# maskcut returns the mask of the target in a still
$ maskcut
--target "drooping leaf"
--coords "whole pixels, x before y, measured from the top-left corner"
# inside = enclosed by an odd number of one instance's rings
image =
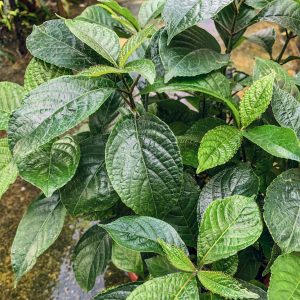
[[[128,249],[116,243],[113,243],[112,250],[112,261],[113,263],[117,268],[127,272],[133,272],[139,275],[143,275],[143,262],[141,256],[139,252]]]
[[[188,299],[199,300],[199,296],[197,284],[196,280],[193,274],[187,273],[174,273],[168,275],[150,280],[141,285],[133,291],[127,299],[128,300],[149,300],[155,299],[174,300],[176,299],[181,300]]]
[[[46,62],[57,66],[76,70],[90,66],[99,63],[99,59],[96,59],[96,53],[73,35],[65,24],[63,20],[51,20],[45,22],[41,25],[33,27],[33,31],[28,37],[26,43],[27,48],[33,56]]]
[[[300,173],[299,169],[291,169],[284,172],[275,179],[268,188],[264,207],[264,218],[267,225],[273,238],[283,251],[286,252],[300,251],[300,196],[298,192],[300,187]]]
[[[138,18],[139,22],[141,26],[142,27],[146,26],[151,20],[159,16],[163,10],[164,5],[166,1],[167,0],[147,0],[142,3],[139,11]]]
[[[240,103],[240,111],[241,121],[243,128],[248,126],[263,113],[265,112],[272,99],[273,92],[274,74],[272,73],[256,81],[251,85],[249,89],[247,89]]]
[[[234,127],[226,125],[221,125],[207,132],[202,139],[200,145],[198,153],[198,159],[199,165],[197,171],[199,173],[216,166],[224,164],[232,158],[238,150],[241,144],[242,139],[242,135],[240,131]]]
[[[137,118],[131,116],[122,118],[114,128],[108,140],[106,148],[106,162],[108,174],[114,188],[117,192],[124,203],[138,214],[149,215],[157,217],[166,215],[176,203],[180,195],[182,180],[182,163],[180,154],[175,137],[167,125],[153,115],[147,114]]]
[[[206,31],[197,26],[189,28],[174,38],[168,46],[167,42],[168,38],[166,30],[160,35],[159,48],[160,56],[165,69],[165,77],[164,75],[165,82],[169,82],[173,77],[192,76],[207,74],[228,64],[229,59],[229,55],[220,54],[220,46],[213,36]]]
[[[9,187],[16,179],[18,175],[18,170],[16,165],[14,161],[13,160],[11,153],[9,149],[8,142],[7,138],[1,138],[0,141],[0,199]]]
[[[64,76],[52,80],[43,84],[29,93],[25,98],[23,106],[14,112],[10,120],[8,132],[10,146],[14,151],[15,157],[24,157],[33,152],[39,147],[47,143],[56,137],[70,129],[81,122],[98,109],[111,94],[114,90],[114,84],[109,80],[101,78],[88,78],[77,76]]]
[[[262,288],[255,285],[251,283],[241,280],[238,281],[246,288],[250,291],[254,293],[259,295],[259,300],[267,300],[267,292],[263,289]]]
[[[9,120],[11,113],[21,106],[22,99],[24,95],[24,91],[23,87],[15,83],[9,82],[7,82],[3,81],[5,82],[0,82],[0,130],[7,130],[7,128]]]
[[[284,128],[271,125],[263,125],[244,131],[243,130],[243,135],[252,142],[256,144],[267,152],[274,156],[293,160],[300,161],[300,148],[299,141],[294,131],[288,128]]]
[[[171,225],[165,222],[151,217],[137,216],[126,216],[120,218],[113,222],[105,225],[101,225],[110,235],[115,242],[128,249],[141,252],[153,252],[164,255],[164,253],[158,242],[158,238],[171,245],[175,245],[187,252],[185,245],[178,234]]]
[[[211,270],[225,273],[225,274],[233,276],[237,271],[239,262],[238,255],[234,255],[224,259],[222,259],[213,263],[211,267]]]
[[[91,136],[80,142],[80,149],[81,155],[79,165],[76,173],[72,180],[67,185],[61,189],[61,199],[71,215],[76,215],[90,213],[97,211],[103,211],[113,206],[119,199],[118,195],[113,189],[107,174],[105,163],[105,151],[106,137],[101,135],[97,135],[95,136]]]
[[[167,259],[165,256],[162,256],[158,255],[145,260],[146,265],[149,272],[153,277],[161,277],[169,274],[172,273],[178,272],[178,270],[173,266],[171,264]]]
[[[196,213],[197,202],[199,196],[200,190],[196,182],[192,176],[187,173],[184,173],[183,180],[183,185],[181,193],[177,203],[173,206],[171,210],[164,219],[168,223],[174,227],[179,234],[183,240],[188,246],[195,247],[197,242],[198,228]]]
[[[298,35],[300,35],[300,4],[298,0],[286,0],[283,2],[279,0],[275,0],[270,2],[267,6],[265,6],[259,14],[258,17],[261,20],[272,22],[276,23],[285,28],[287,28],[293,31]]]
[[[273,98],[271,103],[274,116],[278,123],[283,127],[290,128],[295,131],[300,140],[300,102],[287,92],[276,87],[274,90]]]
[[[235,195],[221,200],[216,200],[212,202],[205,212],[200,226],[200,230],[198,238],[198,260],[201,265],[214,262],[231,256],[235,254],[239,251],[251,245],[258,239],[262,232],[262,223],[259,209],[254,199],[239,195]]]
[[[97,276],[104,272],[111,257],[111,241],[106,231],[97,225],[94,225],[85,232],[78,242],[74,250],[73,264],[73,268],[75,275],[76,280],[81,287],[82,288],[87,291],[91,290],[95,283]]]
[[[199,271],[198,274],[198,278],[205,288],[217,294],[227,298],[234,299],[258,299],[259,295],[255,293],[251,292],[245,288],[236,280],[232,277],[225,274],[221,272],[209,271]]]
[[[205,211],[212,201],[218,199],[222,199],[234,195],[241,195],[245,196],[250,197],[258,193],[259,184],[259,180],[250,165],[245,163],[243,165],[242,163],[234,167],[226,168],[214,176],[210,180],[203,188],[200,194],[197,211],[199,221],[203,216]]]
[[[52,197],[46,198],[38,198],[31,203],[28,208],[19,224],[14,240],[11,251],[12,261],[12,265],[16,282],[18,282],[24,274],[28,272],[34,265],[38,257],[46,251],[55,241],[61,232],[64,222],[66,211],[59,199],[58,194],[54,194]]]
[[[75,20],[65,20],[65,24],[74,35],[112,64],[117,66],[116,62],[118,58],[120,50],[119,38],[116,33],[112,30],[104,26],[97,24],[79,20],[73,19]]]
[[[51,64],[46,63],[46,62],[36,58],[32,58],[26,69],[24,77],[24,88],[27,93],[34,89],[40,85],[52,79],[65,75],[72,75],[72,71],[70,69],[62,68],[56,66]]]

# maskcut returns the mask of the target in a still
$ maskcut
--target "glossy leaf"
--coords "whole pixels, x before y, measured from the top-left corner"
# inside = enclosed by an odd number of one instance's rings
[[[142,252],[152,252],[160,254],[164,254],[162,249],[157,240],[160,239],[171,245],[175,245],[187,252],[186,247],[176,231],[170,225],[163,221],[151,217],[137,216],[125,216],[127,217],[122,217],[111,223],[105,225],[101,225],[110,235],[116,243],[130,250]]]
[[[62,229],[66,212],[65,208],[59,200],[58,194],[56,194],[48,198],[38,198],[31,203],[28,208],[19,224],[14,240],[11,251],[12,261],[12,265],[16,282],[18,282],[24,274],[28,272],[34,265],[38,257],[46,251],[55,241],[59,235]]]
[[[103,211],[113,206],[119,199],[118,195],[114,190],[108,177],[105,164],[105,150],[106,138],[100,135],[96,135],[87,138],[80,142],[80,147],[81,155],[79,165],[76,173],[72,180],[65,186],[61,190],[61,199],[71,215],[76,215],[90,213],[97,211]]]
[[[198,274],[198,278],[205,288],[215,293],[227,298],[234,299],[258,299],[259,295],[255,293],[249,291],[241,285],[238,281],[231,277],[221,272],[209,271],[199,271]]]
[[[171,300],[176,299],[181,300],[188,299],[199,300],[198,289],[196,280],[194,276],[188,273],[174,273],[168,275],[150,280],[141,285],[133,291],[127,299],[128,300],[149,300],[158,299]]]
[[[197,171],[199,173],[216,166],[224,164],[232,158],[238,150],[241,144],[242,139],[242,135],[240,131],[234,127],[226,125],[221,125],[207,132],[204,136],[201,141],[200,146],[198,153],[198,159],[199,165]]]
[[[300,161],[300,148],[299,141],[294,131],[288,128],[283,128],[271,125],[263,125],[244,131],[243,130],[243,135],[248,139],[272,155],[279,157],[293,160]]]
[[[300,251],[300,197],[298,193],[300,186],[300,171],[297,169],[291,169],[284,172],[275,179],[268,188],[264,206],[264,218],[267,225],[273,238],[283,251],[286,252]]]
[[[88,291],[92,289],[95,283],[97,276],[104,272],[111,257],[111,241],[106,231],[97,225],[94,225],[85,232],[78,242],[74,250],[73,264],[73,268],[75,275],[76,280],[79,284],[84,290]]]
[[[258,193],[259,184],[259,180],[258,178],[249,164],[242,164],[242,163],[234,167],[226,168],[220,172],[210,179],[208,183],[204,186],[200,194],[197,211],[199,221],[203,216],[205,211],[212,201],[218,199],[222,199],[234,195],[241,195],[245,196],[250,197]]]
[[[149,272],[153,277],[161,277],[169,274],[178,272],[178,270],[173,266],[171,264],[165,256],[162,256],[158,255],[145,260],[146,265]]]
[[[220,200],[216,200],[212,202],[205,212],[200,226],[200,230],[198,238],[198,260],[201,265],[214,262],[231,256],[251,245],[258,239],[262,232],[262,223],[259,208],[254,200],[244,196],[236,195]]]
[[[248,126],[263,113],[265,112],[270,103],[272,99],[273,92],[274,74],[272,73],[256,81],[251,85],[249,89],[247,89],[240,103],[240,111],[241,121],[243,128]]]
[[[151,20],[159,16],[163,10],[166,0],[147,0],[142,3],[139,11],[138,18],[139,22],[142,27],[146,26]]]
[[[175,137],[167,125],[155,116],[147,114],[136,119],[132,116],[122,118],[114,128],[108,140],[106,148],[106,162],[108,174],[114,188],[117,192],[124,203],[138,214],[157,216],[164,216],[176,203],[180,195],[182,180],[182,163],[180,154]]]
[[[258,31],[251,35],[247,37],[247,40],[251,42],[260,46],[266,50],[269,55],[272,55],[272,49],[275,42],[276,37],[276,33],[274,28],[267,28]]]
[[[8,133],[10,146],[13,150],[16,158],[24,157],[33,152],[41,146],[49,142],[54,138],[65,132],[81,122],[98,109],[111,94],[114,90],[112,82],[106,79],[98,78],[95,79],[76,76],[64,76],[52,80],[40,86],[29,93],[24,100],[24,104],[21,108],[14,112],[10,120]]]

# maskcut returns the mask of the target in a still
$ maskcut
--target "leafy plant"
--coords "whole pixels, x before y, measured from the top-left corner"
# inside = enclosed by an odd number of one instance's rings
[[[89,7],[77,18],[52,20],[34,28],[27,40],[27,48],[34,57],[26,70],[24,87],[3,81],[0,86],[0,128],[7,131],[7,137],[0,140],[0,190],[1,196],[18,175],[42,190],[43,194],[31,203],[18,228],[12,248],[12,262],[17,282],[30,270],[39,256],[54,242],[61,231],[66,213],[98,222],[84,233],[74,250],[73,267],[77,281],[83,289],[89,290],[94,286],[96,277],[103,272],[110,260],[121,270],[137,273],[141,280],[102,292],[94,299],[300,299],[300,179],[299,160],[300,104],[299,77],[290,77],[282,65],[294,58],[286,57],[285,52],[289,42],[300,32],[300,3],[296,0],[279,1],[243,0],[210,1],[206,0],[148,0],[141,5],[138,19],[128,10],[112,0],[101,0],[100,4]],[[268,52],[271,60],[256,59],[253,75],[234,69],[230,58],[231,51],[245,40],[259,44]],[[286,30],[286,42],[276,59],[272,49],[275,39],[274,30],[260,31],[246,39],[243,35],[246,29],[261,20],[275,22]],[[206,18],[213,18],[225,46],[223,51],[215,38],[196,24]],[[72,129],[88,119],[90,130],[78,133]],[[271,273],[270,287],[264,285]]]

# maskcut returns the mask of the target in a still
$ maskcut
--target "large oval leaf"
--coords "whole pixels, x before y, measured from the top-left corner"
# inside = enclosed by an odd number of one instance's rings
[[[140,25],[143,27],[148,24],[148,22],[157,17],[160,15],[163,9],[166,0],[145,0],[147,1],[143,1],[139,11],[138,18]]]
[[[169,127],[164,122],[152,115],[149,114],[136,118],[132,116],[128,117],[123,117],[114,128],[108,140],[106,148],[106,161],[108,174],[115,190],[116,190],[124,203],[138,214],[156,216],[164,216],[176,203],[180,195],[182,180],[182,163],[180,154],[175,137]]]
[[[9,137],[10,146],[14,151],[15,158],[26,156],[34,151],[39,147],[47,143],[56,137],[70,129],[82,121],[97,110],[111,94],[114,91],[112,82],[106,79],[100,78],[89,78],[73,76],[64,76],[52,80],[43,84],[29,93],[24,100],[24,104],[21,108],[14,112],[10,120],[8,133]]]
[[[264,219],[274,239],[283,251],[287,252],[300,251],[300,197],[299,193],[300,185],[300,169],[290,169],[277,177],[268,188],[264,207]]]
[[[119,197],[113,189],[107,174],[105,163],[105,151],[106,137],[99,135],[89,137],[80,142],[81,155],[79,165],[76,174],[68,184],[61,189],[61,200],[64,204],[71,215],[77,215],[85,213],[91,213],[97,211],[103,211],[113,206],[119,199]]]
[[[104,225],[100,225],[105,229],[106,229],[114,241],[122,246],[131,250],[143,252],[154,252],[160,254],[164,254],[162,249],[157,240],[160,239],[171,245],[176,245],[188,252],[185,245],[178,234],[172,226],[165,222],[151,217],[135,216],[125,216],[127,217],[122,217],[111,223]]]
[[[18,282],[24,274],[28,272],[34,265],[38,257],[48,249],[55,241],[61,232],[64,222],[66,211],[59,199],[58,193],[51,197],[42,199],[38,198],[30,204],[19,225],[15,236],[11,251],[12,259],[12,265],[16,281]]]
[[[79,284],[84,290],[88,291],[92,289],[95,283],[97,276],[105,271],[107,265],[111,258],[111,241],[106,231],[97,225],[94,225],[86,231],[77,244],[74,250],[73,265],[73,269],[75,274],[76,280]]]
[[[198,259],[201,265],[206,264],[225,258],[232,256],[242,249],[246,248],[255,242],[261,234],[263,228],[259,208],[253,198],[248,198],[244,196],[236,195],[221,200],[217,200],[212,202],[205,212],[200,226],[200,230],[198,238]]]

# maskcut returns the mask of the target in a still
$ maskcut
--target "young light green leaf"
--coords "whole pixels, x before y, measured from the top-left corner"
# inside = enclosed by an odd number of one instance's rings
[[[134,290],[126,300],[150,300],[154,299],[175,300],[181,300],[188,299],[199,300],[199,294],[196,280],[194,275],[189,273],[174,273],[161,277],[155,278],[144,283]]]
[[[217,294],[227,298],[234,299],[258,299],[259,295],[255,293],[251,292],[245,288],[236,280],[232,277],[221,272],[209,271],[199,271],[198,274],[198,278],[205,288]]]
[[[32,58],[26,69],[24,77],[24,88],[27,93],[34,89],[40,85],[52,79],[65,75],[72,75],[72,71],[70,69],[62,68],[56,66],[51,64],[46,63],[46,62],[36,58]]]
[[[233,255],[228,258],[219,260],[219,261],[214,262],[211,266],[211,270],[214,271],[222,272],[228,275],[230,275],[232,276],[237,272],[239,263],[239,259],[237,254]]]
[[[54,138],[64,133],[81,122],[97,110],[112,93],[114,90],[114,83],[109,80],[101,78],[89,78],[77,76],[64,76],[52,80],[43,84],[29,93],[24,100],[24,105],[14,112],[10,120],[8,132],[10,148],[14,150],[14,154],[17,159],[28,155],[36,150],[41,146],[49,142]]]
[[[131,116],[126,116],[119,120],[112,132],[108,140],[106,147],[106,162],[108,174],[114,188],[117,192],[124,203],[138,214],[156,216],[165,216],[172,208],[176,204],[180,194],[182,183],[182,163],[180,154],[175,137],[170,129],[166,124],[156,117],[150,114],[146,114],[138,118]],[[135,173],[131,170],[139,170]]]
[[[221,165],[229,161],[235,154],[238,150],[241,144],[242,140],[242,134],[239,130],[234,127],[226,125],[221,125],[207,132],[202,139],[200,145],[198,153],[198,159],[199,165],[197,171],[199,173],[216,166]]]
[[[198,239],[198,258],[200,265],[208,264],[221,259],[229,257],[244,249],[252,244],[258,239],[262,232],[262,223],[259,209],[255,201],[251,198],[239,195],[235,195],[224,199],[213,201],[206,210],[202,219]]]
[[[92,289],[95,283],[97,276],[104,272],[111,257],[111,241],[106,231],[97,225],[94,225],[85,232],[78,242],[74,250],[73,263],[73,268],[76,280],[78,283],[84,290],[88,291]]]
[[[3,81],[5,82],[0,82],[0,130],[7,130],[9,120],[11,113],[21,106],[22,99],[24,95],[24,88],[21,86],[15,83],[9,82],[7,82]]]
[[[268,188],[265,200],[264,209],[264,218],[267,225],[273,238],[283,251],[286,252],[300,251],[300,197],[298,193],[300,186],[300,173],[299,169],[291,169],[284,172],[275,179]]]
[[[175,245],[187,252],[186,246],[174,228],[165,222],[151,217],[137,216],[124,216],[109,224],[101,225],[110,235],[115,242],[124,247],[133,251],[158,253],[163,255],[164,253],[158,241],[160,239],[171,245]]]
[[[60,190],[61,196],[61,200],[71,215],[76,216],[76,215],[92,213],[96,211],[103,211],[112,207],[119,199],[118,195],[114,190],[108,177],[105,164],[105,146],[107,138],[101,135],[97,135],[95,136],[90,136],[82,141],[80,143],[80,149],[81,155],[79,165],[76,174],[69,183]]]
[[[270,284],[268,291],[268,299],[277,300],[287,299],[296,300],[300,298],[300,288],[299,290],[300,282],[300,257],[298,253],[293,253],[291,254],[286,254],[278,257],[274,263],[271,269],[272,273],[271,277]]]
[[[116,243],[113,243],[112,248],[112,263],[119,269],[128,272],[133,272],[139,275],[143,275],[144,274],[143,269],[143,262],[141,256],[139,252],[128,249]]]
[[[38,198],[31,203],[19,224],[12,247],[11,253],[12,265],[16,282],[18,282],[24,274],[28,272],[34,265],[38,257],[46,251],[55,241],[61,232],[64,222],[66,211],[59,199],[58,194],[55,194],[51,197],[42,199]]]
[[[0,141],[0,199],[9,187],[16,179],[18,175],[18,170],[16,165],[14,161],[13,160],[11,153],[9,149],[8,142],[7,138],[1,138]]]
[[[65,23],[69,29],[75,36],[86,44],[108,61],[117,67],[116,61],[119,55],[120,49],[119,39],[116,33],[112,30],[104,26],[97,24],[74,19],[75,20],[65,20]]]
[[[182,249],[177,247],[178,246],[171,245],[159,239],[158,242],[162,248],[164,253],[169,261],[173,266],[179,270],[192,273],[196,271],[196,268],[187,255]]]
[[[126,63],[131,55],[149,38],[155,33],[155,31],[154,26],[149,26],[130,37],[123,46],[120,52],[119,59],[119,65],[122,69]]]
[[[166,0],[145,0],[147,1],[143,1],[140,8],[138,16],[139,24],[140,22],[141,27],[145,27],[152,19],[154,19],[160,15],[163,10]]]
[[[273,93],[274,74],[272,73],[254,82],[250,87],[245,93],[240,103],[240,110],[241,122],[243,127],[247,127],[263,113],[264,113],[271,101]]]
[[[294,131],[288,128],[284,128],[271,125],[262,125],[242,132],[245,137],[256,144],[267,152],[274,156],[298,161],[300,161],[300,148],[299,141]]]
[[[172,265],[170,263],[166,257],[158,255],[145,260],[145,261],[148,270],[152,277],[161,277],[169,274],[178,272],[178,270]]]
[[[66,136],[62,138],[51,142],[42,146],[17,162],[17,165],[21,176],[27,181],[41,189],[47,197],[50,197],[54,191],[62,187],[74,176],[79,162],[80,152],[79,147],[75,140],[70,136]]]

